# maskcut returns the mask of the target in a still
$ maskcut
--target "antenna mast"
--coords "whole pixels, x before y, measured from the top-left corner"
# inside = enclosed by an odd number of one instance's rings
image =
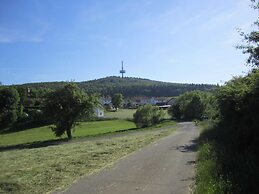
[[[124,73],[126,73],[126,72],[123,68],[123,60],[122,62],[122,69],[120,71],[121,75],[122,73],[122,78],[124,78]]]

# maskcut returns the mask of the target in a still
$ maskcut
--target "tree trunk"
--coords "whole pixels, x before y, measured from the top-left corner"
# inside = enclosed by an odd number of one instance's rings
[[[72,136],[71,129],[67,129],[66,131],[68,139],[69,140],[73,139],[72,138]]]

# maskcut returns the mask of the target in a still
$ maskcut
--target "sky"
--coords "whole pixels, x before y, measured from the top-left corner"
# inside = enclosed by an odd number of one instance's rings
[[[221,84],[229,80],[234,76],[243,75],[251,69],[244,65],[246,57],[241,50],[237,50],[235,46],[243,42],[236,28],[248,33],[253,28],[252,24],[259,14],[251,8],[249,0],[142,0],[13,0],[0,0],[0,82],[5,85],[35,82],[64,81],[85,81],[110,76],[120,76],[119,71],[123,59],[127,77],[137,77],[176,83],[198,83]]]

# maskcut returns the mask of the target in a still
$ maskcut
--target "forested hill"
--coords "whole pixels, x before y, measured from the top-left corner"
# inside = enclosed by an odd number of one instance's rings
[[[147,96],[151,97],[151,96],[155,97],[160,96],[176,96],[183,93],[187,91],[198,90],[207,91],[212,89],[216,87],[215,85],[205,84],[188,84],[172,83],[156,81],[147,79],[126,77],[127,78],[122,78],[113,76],[89,81],[79,82],[74,82],[77,84],[88,93],[99,93],[104,96],[112,95],[115,93],[122,93],[125,97],[140,96]],[[41,83],[35,83],[23,84],[23,86],[34,88],[50,88],[55,89],[64,86],[67,82],[43,82]]]

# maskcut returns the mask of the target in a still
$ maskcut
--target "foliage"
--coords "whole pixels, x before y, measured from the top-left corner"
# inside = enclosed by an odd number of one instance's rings
[[[259,126],[258,122],[259,118],[259,70],[254,69],[244,77],[235,77],[224,85],[216,90],[215,95],[212,99],[214,101],[213,106],[218,109],[218,111],[220,122],[213,125],[208,125],[208,129],[203,131],[200,136],[199,145],[199,151],[197,168],[196,187],[196,193],[259,193],[257,180],[259,179],[259,170],[258,166],[259,160],[259,152],[258,148],[259,136]]]
[[[21,114],[21,107],[19,104],[20,100],[19,95],[16,89],[11,87],[5,87],[0,89],[0,128],[3,128],[9,126],[15,122],[20,114]]]
[[[67,84],[64,88],[56,90],[48,95],[45,102],[45,113],[51,118],[54,123],[55,127],[52,128],[56,136],[61,136],[66,132],[68,139],[72,138],[71,130],[75,125],[77,120],[80,116],[89,117],[93,115],[94,108],[97,106],[97,99],[93,96],[88,96],[74,84]]]
[[[250,72],[247,76],[243,77],[238,77],[234,78],[230,81],[224,86],[218,89],[216,95],[221,115],[222,122],[229,126],[229,130],[231,129],[236,139],[235,142],[240,149],[245,149],[256,144],[259,140],[259,127],[258,123],[259,117],[259,69]]]
[[[136,126],[141,128],[151,126],[160,122],[162,119],[164,115],[164,112],[157,107],[150,105],[145,105],[140,107],[139,107],[136,112],[133,116]]]
[[[99,93],[103,96],[112,96],[116,93],[121,93],[125,97],[141,96],[156,97],[166,96],[170,97],[173,96],[177,96],[186,92],[196,90],[208,91],[217,87],[215,85],[203,84],[184,84],[163,82],[155,81],[147,79],[137,78],[131,78],[129,77],[123,78],[112,76],[113,77],[108,77],[95,80],[88,81],[82,82],[77,82],[76,84],[87,93],[91,94],[95,93]],[[65,82],[45,82],[41,83],[34,83],[21,85],[24,86],[29,87],[32,89],[38,89],[42,88],[55,89],[64,87]]]
[[[254,23],[255,28],[256,26],[256,30],[253,31],[248,34],[246,34],[243,32],[240,33],[246,43],[245,45],[241,45],[237,46],[237,48],[242,49],[244,54],[249,54],[249,56],[247,60],[247,64],[249,64],[254,67],[259,67],[259,19],[257,19]],[[252,7],[258,12],[259,10],[259,1],[257,0],[251,0],[253,3]]]
[[[121,107],[123,101],[123,97],[122,94],[118,93],[114,94],[111,100],[112,103],[114,108],[117,110],[120,106]]]
[[[196,185],[194,193],[198,194],[209,193],[227,193],[234,194],[259,193],[258,182],[259,178],[258,155],[256,151],[257,147],[248,149],[241,151],[236,148],[235,144],[238,143],[238,139],[236,139],[234,131],[230,130],[230,127],[222,123],[214,123],[210,121],[202,122],[202,127],[203,129],[199,138],[199,146],[196,176]]]
[[[177,99],[175,104],[171,106],[168,110],[168,112],[173,118],[180,119],[201,119],[205,113],[208,118],[216,117],[216,108],[211,105],[216,103],[212,93],[198,91],[194,91],[192,92],[188,92],[179,96]]]
[[[170,108],[169,106],[168,113],[170,115],[172,116],[170,117],[177,119],[181,119],[181,115],[180,104],[178,103],[173,104]]]

